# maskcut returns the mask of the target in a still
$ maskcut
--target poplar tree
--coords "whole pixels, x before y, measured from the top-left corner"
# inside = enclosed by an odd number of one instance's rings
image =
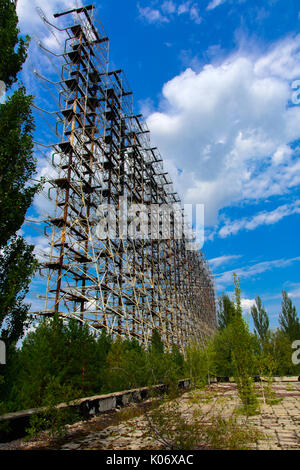
[[[264,343],[268,336],[269,332],[269,319],[265,309],[259,296],[257,296],[255,300],[256,304],[251,307],[251,313],[254,324],[256,334],[260,339],[262,343]]]
[[[0,82],[4,82],[7,91],[10,96],[0,107],[0,327],[1,335],[6,341],[7,345],[14,343],[23,335],[29,306],[23,303],[32,276],[36,268],[37,264],[33,254],[33,246],[27,244],[25,240],[16,234],[24,222],[26,213],[39,187],[37,184],[32,185],[31,180],[36,168],[36,163],[33,153],[33,137],[34,125],[31,110],[32,96],[26,95],[25,87],[18,80],[18,75],[26,59],[29,41],[29,37],[21,38],[18,26],[18,18],[16,12],[16,2],[9,0],[0,0]]]
[[[220,330],[225,329],[233,318],[235,313],[235,309],[234,302],[230,299],[228,295],[223,293],[221,297],[219,298],[218,305],[217,317],[218,321],[218,327]]]
[[[243,404],[243,410],[248,415],[254,414],[258,412],[259,406],[252,378],[254,372],[255,358],[251,338],[251,334],[243,317],[241,302],[241,296],[240,281],[236,274],[233,274],[235,289],[235,314],[231,324],[230,324],[232,336],[232,355],[235,379],[239,396]]]
[[[289,297],[287,292],[283,290],[282,293],[282,309],[279,315],[279,323],[281,331],[286,334],[291,342],[295,340],[300,339],[300,323],[297,314],[295,306],[294,307],[292,301]]]

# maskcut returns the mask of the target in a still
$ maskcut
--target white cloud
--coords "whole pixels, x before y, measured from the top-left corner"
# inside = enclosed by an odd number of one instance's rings
[[[169,22],[169,19],[165,16],[157,9],[152,9],[151,7],[147,7],[143,8],[139,6],[138,6],[140,17],[144,19],[150,23],[158,23]]]
[[[251,308],[255,303],[255,299],[253,299],[241,298],[241,306],[243,311],[245,311],[250,312]]]
[[[50,252],[50,242],[48,238],[43,235],[35,236],[29,235],[25,235],[24,237],[28,244],[34,245],[34,253],[39,262],[44,262],[49,260]]]
[[[300,106],[289,107],[288,103],[291,96],[290,75],[286,71],[287,63],[294,73],[300,72],[300,59],[297,51],[300,47],[300,35],[275,44],[269,53],[255,57],[240,51],[217,65],[205,65],[198,73],[190,68],[172,79],[163,86],[160,110],[149,115],[147,120],[154,144],[159,147],[175,180],[176,187],[187,203],[205,203],[206,226],[215,224],[220,209],[246,199],[256,200],[274,195],[283,195],[291,188],[300,184],[300,162],[297,158],[298,149],[292,151],[291,144],[300,137]]]
[[[57,177],[57,170],[52,166],[50,158],[51,156],[51,151],[48,157],[43,156],[38,152],[37,165],[37,174],[36,179],[40,179],[42,176],[45,180],[45,183],[43,187],[43,191],[36,194],[33,201],[33,206],[39,215],[42,219],[46,218],[50,215],[54,216],[53,215],[54,208],[55,206],[53,201],[55,201],[56,194],[55,190],[49,182],[53,178]],[[49,198],[50,195],[51,201]]]
[[[195,6],[193,6],[190,10],[190,16],[191,20],[193,20],[196,24],[200,24],[202,22],[202,18],[200,16],[198,8]]]
[[[225,255],[211,259],[208,260],[208,261],[212,268],[214,270],[220,266],[224,265],[233,260],[237,259],[241,257],[240,255]]]
[[[227,1],[225,0],[213,0],[208,4],[207,9],[208,10],[212,10],[224,3]]]
[[[258,227],[264,225],[271,225],[281,220],[285,217],[295,214],[300,214],[300,200],[298,200],[292,204],[286,204],[278,207],[272,211],[263,211],[256,215],[252,217],[247,217],[237,220],[232,221],[230,220],[226,221],[222,228],[218,232],[219,236],[223,238],[237,233],[242,230],[253,230]]]
[[[277,165],[281,164],[288,160],[289,160],[292,155],[293,152],[291,148],[287,145],[283,144],[284,145],[279,146],[272,158],[274,164]]]
[[[166,1],[162,4],[161,9],[166,13],[171,14],[175,12],[176,10],[176,4],[172,1]]]
[[[190,4],[191,2],[189,1],[184,3],[183,3],[178,6],[178,15],[179,15],[189,12]]]
[[[45,16],[49,22],[60,28],[73,23],[73,19],[70,15],[64,16],[57,21],[53,16],[54,13],[60,12],[78,7],[82,5],[82,0],[18,0],[17,7],[17,12],[19,20],[19,26],[22,34],[29,34],[31,39],[28,58],[22,72],[22,78],[25,82],[26,86],[32,91],[34,95],[38,95],[39,91],[36,87],[36,79],[33,75],[32,70],[37,65],[40,72],[50,75],[55,68],[54,60],[50,68],[50,63],[38,46],[37,43],[41,42],[46,48],[56,53],[62,53],[64,47],[65,33],[59,31],[54,27],[43,21],[43,16]],[[57,69],[60,69],[59,58],[55,60]]]
[[[298,285],[298,287],[293,289],[289,291],[288,292],[289,297],[296,299],[300,298],[300,285]]]
[[[266,75],[292,80],[295,78],[299,78],[300,74],[300,61],[299,36],[293,39],[288,37],[279,43],[280,50],[277,46],[268,53],[257,60],[255,67],[255,73],[261,76],[266,76]]]
[[[26,29],[31,32],[41,25],[43,23],[36,9],[37,7],[41,8],[47,17],[50,22],[55,23],[53,16],[54,13],[75,8],[83,3],[81,1],[75,0],[18,0],[17,7],[17,12],[21,28]]]
[[[244,279],[254,277],[267,271],[274,269],[279,269],[287,267],[296,262],[300,262],[300,257],[293,257],[295,258],[284,259],[280,259],[268,261],[261,262],[253,265],[244,267],[234,270],[227,271],[219,274],[215,275],[217,285],[219,290],[223,290],[225,286],[233,284],[233,273],[236,273],[240,279]]]
[[[228,2],[228,0],[211,0],[207,6],[206,10],[213,10],[219,6],[224,4]],[[265,17],[265,16],[267,13],[263,9],[259,11],[258,18]],[[230,3],[243,3],[247,0],[231,0]],[[276,1],[278,0],[274,0]]]
[[[176,3],[171,0],[165,0],[161,5],[156,8],[152,8],[148,6],[142,7],[138,3],[138,8],[141,18],[151,23],[168,23],[172,18],[173,20],[176,16],[180,16],[184,14],[189,14],[190,20],[199,25],[202,21],[199,11],[198,4],[190,0],[183,3],[177,6]]]
[[[191,21],[195,22],[196,24],[200,24],[202,21],[197,3],[194,3],[190,1],[187,2],[182,4],[178,6],[177,12],[178,16],[182,15],[183,14],[188,14]]]

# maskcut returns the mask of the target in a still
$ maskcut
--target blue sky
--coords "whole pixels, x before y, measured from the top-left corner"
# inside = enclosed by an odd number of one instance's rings
[[[205,203],[206,238],[203,250],[215,274],[217,291],[232,293],[232,271],[240,275],[244,307],[249,309],[256,295],[260,295],[270,316],[272,326],[276,327],[281,300],[281,289],[288,290],[299,312],[300,308],[300,252],[299,247],[300,185],[300,108],[293,96],[297,96],[298,85],[293,83],[300,78],[300,6],[296,0],[171,0],[167,1],[135,0],[96,0],[97,14],[110,39],[110,68],[123,68],[134,94],[135,111],[143,113],[151,130],[152,142],[158,146],[177,189],[185,203]],[[49,47],[58,48],[57,40],[41,21],[35,7],[40,6],[50,20],[52,13],[81,3],[71,0],[18,0],[18,11],[22,33],[29,33],[33,38],[28,62],[22,75],[29,92],[35,93],[37,104],[51,107],[48,95],[35,78],[31,70],[38,64],[39,72],[51,77],[51,68],[36,46],[35,39],[40,39]],[[40,234],[25,225],[23,232],[29,240],[36,244],[38,254],[47,249],[46,242]],[[30,217],[39,217],[49,211],[45,199],[39,196],[29,214]],[[52,141],[41,117],[37,114],[38,137],[48,143]],[[39,156],[38,174],[49,175],[49,166],[44,157]],[[31,298],[34,304],[39,305],[36,297],[42,285],[37,279],[32,285]]]

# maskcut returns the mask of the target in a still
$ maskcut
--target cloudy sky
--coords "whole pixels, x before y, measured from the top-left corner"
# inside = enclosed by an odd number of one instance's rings
[[[97,15],[110,38],[110,52],[111,68],[123,68],[134,93],[135,110],[144,114],[151,132],[152,143],[158,146],[175,183],[175,187],[186,203],[205,204],[206,235],[203,250],[215,274],[217,292],[232,292],[232,273],[236,272],[240,277],[245,309],[249,308],[256,295],[260,295],[270,315],[272,325],[276,326],[280,306],[282,289],[287,290],[300,311],[300,261],[299,238],[300,202],[300,158],[300,4],[295,0],[171,0],[167,1],[145,0],[96,0]],[[32,72],[38,63],[39,73],[51,77],[52,67],[35,45],[40,40],[58,53],[61,47],[59,34],[44,25],[35,7],[40,7],[51,21],[53,12],[82,4],[79,0],[18,0],[18,9],[21,31],[32,36],[31,52],[23,74],[28,90],[35,94],[40,105],[48,106],[50,96],[43,90]],[[24,227],[24,233],[37,244],[40,251],[47,249],[44,239]],[[40,196],[35,202],[35,209],[30,215],[35,218],[48,209]],[[38,131],[49,144],[49,138],[41,118],[37,115]],[[45,175],[48,171],[45,156],[39,160],[39,173]]]

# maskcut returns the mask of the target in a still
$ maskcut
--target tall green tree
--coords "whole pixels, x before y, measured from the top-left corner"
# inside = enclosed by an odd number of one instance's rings
[[[255,300],[256,304],[251,307],[251,313],[254,324],[255,330],[261,342],[264,343],[266,340],[268,336],[269,332],[269,319],[266,311],[259,296],[257,296]]]
[[[14,239],[7,247],[0,259],[0,325],[2,325],[2,338],[8,344],[13,344],[22,336],[24,327],[26,323],[28,306],[23,301],[28,291],[28,280],[32,274],[35,264],[32,253],[33,247],[26,244],[23,239],[20,237]]]
[[[164,345],[159,333],[157,329],[153,329],[152,331],[151,344],[151,350],[153,353],[162,354],[163,354],[164,350]]]
[[[0,247],[4,247],[12,236],[19,230],[24,221],[25,215],[38,188],[37,184],[29,185],[30,180],[34,174],[36,166],[36,162],[33,155],[33,139],[32,135],[34,130],[33,117],[31,111],[32,96],[26,96],[25,87],[21,87],[13,93],[13,94],[4,104],[0,105],[0,203]]]
[[[86,325],[82,326],[75,320],[64,322],[61,318],[55,317],[51,319],[46,319],[40,323],[35,330],[27,334],[22,344],[22,348],[18,350],[14,366],[9,368],[14,372],[14,377],[8,377],[12,381],[8,397],[14,404],[14,408],[21,409],[44,405],[50,396],[54,397],[57,402],[63,401],[67,391],[70,399],[99,393],[101,386],[101,369],[103,365],[103,359],[100,355],[95,336]]]
[[[33,153],[33,137],[34,125],[31,110],[32,96],[27,96],[25,88],[19,84],[6,102],[0,105],[0,271],[0,330],[9,344],[15,342],[23,335],[28,308],[23,302],[31,278],[36,268],[36,261],[33,255],[33,247],[27,244],[24,239],[16,234],[24,222],[25,215],[40,185],[31,185],[31,179],[35,171],[36,163]],[[26,59],[29,39],[20,37],[15,2],[7,0],[0,0],[0,81],[4,82],[8,91],[17,82],[19,73]]]
[[[1,53],[0,70],[0,80],[4,81],[8,88],[17,81],[17,75],[26,59],[29,40],[28,35],[24,38],[19,36],[18,21],[16,10],[16,2],[11,0],[0,0],[0,49]]]
[[[232,319],[235,313],[235,308],[234,303],[229,297],[227,294],[223,293],[221,297],[219,298],[218,303],[217,317],[218,323],[218,328],[222,330],[223,329],[227,327]]]
[[[251,334],[247,324],[243,318],[243,315],[241,303],[241,292],[239,279],[234,272],[233,276],[235,287],[235,307],[236,313],[230,326],[232,335],[232,357],[234,369],[234,374],[239,396],[243,404],[243,407],[247,415],[257,412],[259,406],[252,379],[253,374],[254,376],[255,359]]]
[[[282,309],[279,315],[279,323],[281,331],[287,335],[291,342],[297,339],[300,339],[300,324],[299,319],[297,315],[296,309],[292,302],[292,301],[289,297],[287,292],[283,290],[282,293]]]

